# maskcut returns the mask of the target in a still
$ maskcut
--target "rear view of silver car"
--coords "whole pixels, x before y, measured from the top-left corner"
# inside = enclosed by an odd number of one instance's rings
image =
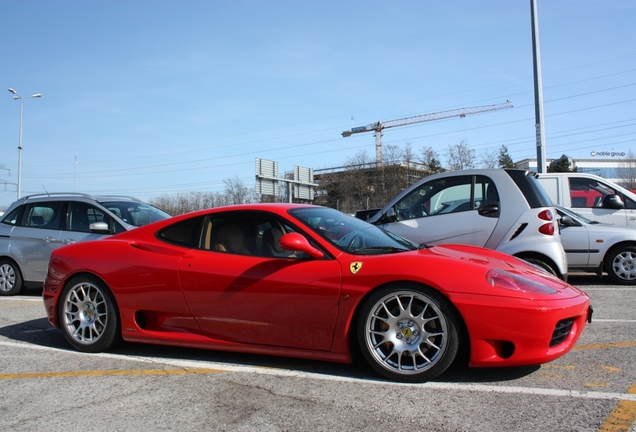
[[[56,248],[64,245],[86,240],[93,240],[108,235],[126,231],[145,224],[170,217],[170,215],[150,205],[131,197],[113,196],[94,197],[86,194],[72,193],[52,193],[26,196],[13,203],[7,210],[0,221],[0,295],[16,295],[26,287],[41,285],[46,275],[51,252]]]
[[[560,241],[556,213],[549,198],[532,173],[515,169],[486,169],[474,170],[452,171],[429,176],[410,186],[367,220],[372,223],[417,243],[424,244],[461,243],[495,249],[528,261],[563,279],[567,279],[567,263],[565,253]]]

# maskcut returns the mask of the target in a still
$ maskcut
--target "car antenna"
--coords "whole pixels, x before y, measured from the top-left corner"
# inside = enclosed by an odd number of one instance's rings
[[[49,196],[50,198],[50,195],[47,190],[45,186],[43,184],[42,186],[45,191],[48,197]]]

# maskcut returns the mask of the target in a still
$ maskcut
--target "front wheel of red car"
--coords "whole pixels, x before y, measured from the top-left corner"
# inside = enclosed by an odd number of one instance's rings
[[[454,309],[448,300],[433,290],[423,287],[407,285],[389,287],[376,291],[367,298],[361,306],[361,312],[358,319],[358,340],[364,357],[377,372],[389,379],[404,382],[423,382],[433,379],[441,374],[451,365],[457,354],[459,347],[458,325],[459,319]]]
[[[70,280],[63,290],[59,304],[60,325],[68,342],[77,350],[85,352],[100,352],[115,347],[121,340],[121,332],[118,312],[112,294],[102,281],[90,276],[79,276]]]

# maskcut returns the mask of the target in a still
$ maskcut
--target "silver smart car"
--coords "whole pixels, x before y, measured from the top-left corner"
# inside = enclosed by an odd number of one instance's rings
[[[567,260],[560,238],[556,211],[547,195],[532,173],[516,169],[478,169],[474,170],[451,171],[429,176],[412,185],[397,196],[381,209],[367,218],[369,222],[417,243],[426,244],[458,243],[479,246],[498,250],[528,261],[563,279],[567,279]]]

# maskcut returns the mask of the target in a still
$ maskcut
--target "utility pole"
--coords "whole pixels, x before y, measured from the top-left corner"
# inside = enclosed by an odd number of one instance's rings
[[[540,55],[539,32],[536,0],[530,0],[531,6],[532,39],[533,55],[534,85],[535,107],[536,148],[537,150],[537,172],[542,173],[546,172],[545,131],[544,128],[543,102],[542,85]]]

